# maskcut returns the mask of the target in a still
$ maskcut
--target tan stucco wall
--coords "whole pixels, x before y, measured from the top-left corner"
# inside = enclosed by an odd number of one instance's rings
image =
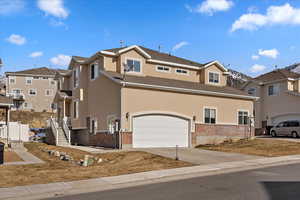
[[[261,86],[259,86],[254,83],[248,85],[245,89],[245,91],[252,87],[257,87],[258,89],[257,95],[260,97],[260,100],[255,103],[256,121],[256,125],[255,123],[256,128],[261,128],[262,126],[261,122],[266,120],[268,121],[268,125],[272,125],[272,118],[273,118],[280,115],[288,114],[292,114],[296,113],[300,114],[300,108],[299,104],[300,100],[300,97],[291,95],[287,93],[288,89],[289,88],[291,84],[286,81],[282,81],[276,83],[268,84]],[[268,96],[268,86],[272,85],[273,84],[279,84],[279,94],[275,96]]]
[[[121,96],[120,85],[110,80],[106,77],[104,75],[100,75],[97,79],[89,82],[88,95],[88,105],[89,117],[96,119],[98,122],[98,128],[97,126],[98,131],[103,132],[108,131],[108,118],[113,117],[120,118],[121,106]]]
[[[160,72],[156,71],[156,68],[159,64],[152,63],[146,62],[146,60],[143,55],[142,55],[138,52],[135,50],[131,50],[127,52],[120,55],[120,62],[114,62],[117,64],[121,63],[119,67],[122,74],[124,70],[123,65],[126,61],[127,57],[128,59],[132,58],[137,59],[141,61],[141,65],[142,72],[139,74],[135,73],[131,73],[131,74],[136,75],[145,76],[149,76],[165,78],[180,80],[188,81],[199,82],[200,77],[197,70],[185,69],[189,71],[189,75],[185,75],[179,74],[176,73],[175,70],[181,67],[176,67],[165,65],[160,65],[163,66],[167,66],[171,68],[171,72]],[[126,73],[130,74],[130,72]],[[185,68],[180,68],[183,69]]]
[[[50,112],[52,111],[51,106],[53,102],[57,89],[57,83],[58,82],[54,81],[55,84],[51,84],[51,80],[54,80],[54,77],[53,77],[46,79],[33,79],[32,77],[32,84],[27,86],[26,81],[26,77],[31,77],[29,76],[8,76],[8,80],[11,77],[15,77],[16,82],[14,83],[16,84],[10,84],[9,80],[7,86],[7,93],[12,93],[13,88],[14,89],[20,89],[25,97],[25,100],[23,104],[26,102],[32,107],[30,108],[24,108],[23,105],[20,109],[23,110],[30,110],[32,109],[37,112],[41,112],[45,110],[45,111]],[[29,95],[29,90],[32,89],[36,89],[37,93],[35,96],[33,96]],[[52,90],[52,94],[49,96],[46,95],[46,90],[48,89]]]
[[[261,126],[262,117],[263,109],[262,105],[263,101],[263,99],[259,98],[258,100],[254,102],[255,118],[255,126],[256,128],[260,128]],[[248,84],[244,89],[245,92],[249,92],[247,91],[251,88],[255,88],[256,90],[256,95],[253,96],[259,97],[263,96],[262,95],[261,87],[260,87],[255,83],[252,82]]]
[[[202,75],[201,77],[203,81],[204,78],[204,83],[206,84],[210,84],[216,86],[225,86],[227,83],[227,76],[223,74],[223,70],[221,70],[218,66],[214,65],[212,65],[208,67],[201,71]],[[220,81],[220,83],[218,84],[210,83],[209,80],[209,72],[214,72],[219,73]]]
[[[72,122],[72,126],[75,128],[86,128],[86,117],[88,114],[88,90],[87,92],[89,77],[89,69],[88,65],[80,65],[78,64],[72,67],[74,71],[77,66],[77,68],[79,67],[80,68],[79,79],[79,86],[76,88],[73,87],[74,86],[73,81],[73,77],[72,75],[71,81],[73,90],[72,91],[73,99],[71,109]],[[73,104],[76,99],[79,103],[79,118],[75,119],[74,116],[74,106]]]
[[[177,113],[178,115],[185,116],[191,119],[196,115],[196,123],[204,123],[203,117],[204,107],[211,107],[217,109],[217,124],[224,124],[237,125],[238,121],[237,115],[239,110],[244,110],[249,111],[249,114],[252,115],[253,107],[253,102],[250,100],[246,100],[218,97],[188,94],[154,90],[145,89],[129,88],[122,88],[122,119],[121,123],[122,125],[122,129],[126,129],[127,131],[131,131],[131,122],[130,118],[134,115],[138,113],[145,112],[156,113]],[[127,111],[131,117],[128,119],[126,119],[126,115]]]

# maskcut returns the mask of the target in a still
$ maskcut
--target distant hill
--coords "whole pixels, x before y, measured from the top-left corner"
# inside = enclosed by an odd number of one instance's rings
[[[227,85],[232,87],[240,89],[244,83],[253,78],[251,78],[251,77],[247,75],[240,72],[236,71],[232,69],[228,69],[229,73],[229,75],[227,81]]]

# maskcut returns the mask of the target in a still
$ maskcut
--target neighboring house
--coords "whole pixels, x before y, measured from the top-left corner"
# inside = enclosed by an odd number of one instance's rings
[[[59,83],[59,90],[55,99],[58,105],[58,115],[59,121],[69,119],[72,130],[72,143],[110,147],[117,146],[121,148],[156,147],[191,147],[198,144],[212,142],[229,137],[249,137],[250,133],[249,117],[253,117],[253,107],[255,98],[242,91],[226,86],[228,71],[223,65],[216,61],[202,64],[139,46],[134,46],[100,51],[88,58],[74,56],[71,61],[68,72],[58,73]]]
[[[6,72],[7,83],[6,84],[6,95],[12,97],[14,105],[14,109],[19,110],[41,112],[51,112],[55,111],[55,107],[53,107],[53,100],[55,96],[57,90],[57,86],[55,78],[56,70],[44,67],[40,68],[37,68],[14,72]]]
[[[247,92],[251,95],[259,97],[259,100],[255,104],[255,126],[258,132],[265,128],[272,126],[282,121],[287,120],[293,120],[295,119],[300,120],[300,74],[292,72],[287,69],[278,69],[273,71],[259,76],[249,81],[244,85],[242,89]]]

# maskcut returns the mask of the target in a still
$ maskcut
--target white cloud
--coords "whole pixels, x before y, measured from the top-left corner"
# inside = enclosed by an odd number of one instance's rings
[[[264,50],[260,49],[258,52],[259,55],[262,56],[263,56],[275,59],[278,57],[279,53],[280,52],[276,49]]]
[[[43,52],[39,51],[35,52],[32,52],[29,56],[29,57],[34,58],[38,57],[43,56]]]
[[[233,32],[240,29],[249,30],[256,30],[261,27],[265,26],[276,25],[285,25],[283,24],[292,25],[300,25],[300,8],[296,8],[292,7],[289,3],[287,3],[281,6],[270,6],[267,10],[266,14],[252,13],[245,14],[240,17],[239,19],[234,22],[231,28],[231,32]]]
[[[254,60],[258,60],[259,58],[259,56],[257,55],[253,55],[250,57]]]
[[[62,18],[66,18],[69,16],[69,12],[64,6],[64,1],[62,0],[38,0],[37,4],[39,8],[40,9],[45,12],[46,15],[51,15],[55,17]]]
[[[193,12],[194,10],[190,5],[186,4],[185,3],[185,7],[189,12]]]
[[[250,69],[250,70],[252,73],[256,73],[264,71],[266,68],[264,65],[254,64]]]
[[[216,12],[222,11],[226,11],[230,9],[233,5],[233,2],[230,0],[204,0],[199,6],[198,4],[197,8],[193,11],[210,15],[212,15]],[[186,8],[188,8],[187,6]]]
[[[189,43],[185,41],[183,41],[175,45],[172,49],[174,51],[175,51],[183,47],[184,46],[189,45]]]
[[[24,0],[0,0],[0,15],[7,15],[12,13],[17,12],[21,10],[25,7],[25,3]]]
[[[9,36],[6,40],[11,43],[13,44],[20,45],[24,45],[26,42],[26,38],[20,35],[14,34],[13,34]]]
[[[50,59],[50,62],[55,65],[61,66],[65,66],[69,65],[69,64],[71,60],[71,56],[60,54],[58,55],[57,56]]]

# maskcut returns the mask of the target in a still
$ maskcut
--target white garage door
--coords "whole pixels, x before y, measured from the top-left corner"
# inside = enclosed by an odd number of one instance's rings
[[[275,125],[283,121],[294,120],[299,120],[300,122],[300,113],[298,114],[292,114],[282,115],[277,117],[273,117],[272,120],[272,125]]]
[[[178,117],[163,115],[144,115],[146,116],[133,117],[133,147],[136,148],[159,147],[174,147],[177,145],[180,147],[188,147],[188,139],[189,125],[188,121]]]

